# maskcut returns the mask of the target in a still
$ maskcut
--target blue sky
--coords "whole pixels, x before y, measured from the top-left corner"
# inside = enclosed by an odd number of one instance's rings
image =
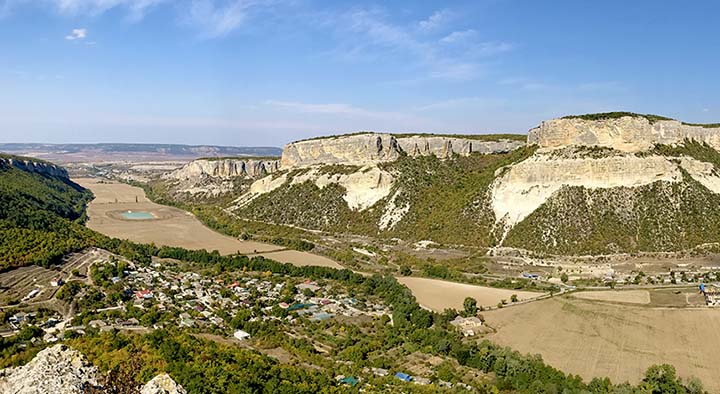
[[[296,0],[0,0],[0,142],[150,142],[277,146],[304,137],[366,130],[404,132],[450,132],[454,133],[525,132],[543,120],[568,114],[620,110],[661,114],[692,122],[720,121],[720,77],[720,39],[716,19],[720,12],[720,2],[712,0],[680,1],[559,0],[381,1],[376,2]]]

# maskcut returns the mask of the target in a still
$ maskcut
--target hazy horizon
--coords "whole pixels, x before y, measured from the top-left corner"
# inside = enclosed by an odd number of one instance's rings
[[[712,64],[720,64],[720,38],[713,29],[720,3],[705,1],[669,5],[650,0],[590,2],[563,0],[550,4],[530,0],[427,2],[369,2],[358,5],[350,1],[324,2],[316,0],[110,0],[0,0],[0,42],[3,50],[0,81],[4,94],[0,96],[0,142],[35,143],[165,143],[236,146],[279,146],[303,138],[360,131],[478,134],[493,133],[525,133],[543,120],[571,114],[616,111],[660,114],[696,124],[720,120],[720,100],[714,94],[720,86]]]

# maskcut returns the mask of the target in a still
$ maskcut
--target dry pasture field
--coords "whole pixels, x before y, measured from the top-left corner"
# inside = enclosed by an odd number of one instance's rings
[[[676,367],[680,376],[687,378],[693,376],[699,377],[711,392],[720,391],[720,381],[717,376],[717,367],[720,363],[720,309],[700,308],[659,308],[644,306],[613,304],[578,299],[571,297],[555,297],[540,301],[484,313],[488,325],[498,330],[489,339],[504,346],[508,346],[523,353],[540,354],[547,363],[567,373],[577,374],[588,380],[600,376],[608,376],[614,383],[627,382],[638,383],[648,367],[654,364],[670,363]]]
[[[74,181],[91,190],[96,197],[88,206],[88,227],[109,236],[141,243],[154,243],[158,245],[182,247],[193,250],[199,249],[216,250],[225,255],[237,253],[250,254],[277,251],[279,246],[250,241],[244,241],[217,233],[205,226],[191,214],[183,210],[154,203],[148,199],[141,188],[112,181],[103,181],[93,178],[81,178]],[[274,253],[267,256],[276,260],[301,266],[308,265],[332,266],[336,268],[343,267],[332,260],[306,252],[288,251]],[[125,220],[118,213],[123,211],[146,212],[153,214],[158,219],[150,220]]]
[[[331,259],[327,257],[299,251],[295,250],[288,250],[260,253],[261,256],[277,261],[285,263],[290,263],[297,266],[318,266],[342,269],[343,266]]]
[[[542,293],[486,287],[427,278],[411,277],[398,277],[397,280],[408,287],[414,294],[419,304],[435,311],[441,312],[447,308],[463,309],[463,303],[466,297],[472,297],[476,299],[478,306],[495,306],[502,300],[509,302],[512,295],[516,294],[519,300],[524,300],[534,298],[542,295]]]
[[[603,290],[601,291],[585,291],[573,293],[571,297],[588,300],[636,304],[650,304],[650,294],[648,290]]]

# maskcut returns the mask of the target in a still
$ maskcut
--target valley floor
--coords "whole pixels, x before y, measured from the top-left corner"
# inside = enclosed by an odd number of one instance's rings
[[[717,392],[720,388],[720,381],[717,377],[717,367],[720,363],[720,332],[717,328],[720,324],[720,310],[707,308],[671,308],[648,306],[639,306],[583,300],[573,297],[556,297],[545,300],[484,313],[488,324],[497,331],[488,338],[497,343],[511,347],[523,353],[540,354],[547,363],[568,373],[577,374],[588,380],[598,376],[609,376],[615,384],[626,381],[637,384],[648,367],[654,364],[673,364],[681,377],[688,378],[693,376],[701,379],[710,392]]]
[[[176,208],[156,204],[149,200],[142,189],[122,183],[91,178],[81,178],[74,181],[94,192],[95,198],[88,206],[88,227],[109,236],[141,243],[153,243],[160,245],[182,247],[191,250],[200,249],[217,250],[222,254],[261,254],[276,260],[300,266],[318,265],[342,269],[341,265],[327,258],[310,253],[295,251],[284,251],[282,247],[251,241],[244,241],[220,234],[206,227],[191,214]],[[155,216],[155,220],[126,220],[120,214],[127,211],[148,213]]]
[[[478,307],[496,307],[498,303],[504,301],[510,304],[512,295],[516,295],[519,301],[531,299],[544,295],[542,293],[486,287],[447,281],[436,279],[413,277],[397,277],[398,281],[406,286],[412,291],[420,305],[441,313],[445,308],[463,309],[463,303],[466,297],[473,297],[477,302]]]

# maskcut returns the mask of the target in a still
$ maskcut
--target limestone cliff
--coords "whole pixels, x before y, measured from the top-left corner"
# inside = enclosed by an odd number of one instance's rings
[[[238,187],[242,188],[244,182],[250,182],[255,179],[259,179],[279,171],[279,161],[271,159],[245,158],[226,158],[222,159],[198,159],[190,162],[178,169],[162,176],[176,199],[183,199],[188,195],[192,198],[217,197],[229,193],[236,192]]]
[[[687,139],[706,143],[716,149],[720,149],[720,127],[713,127],[687,124],[674,120],[651,120],[644,116],[622,116],[622,117],[592,120],[588,120],[581,117],[572,117],[556,119],[542,122],[540,126],[530,130],[528,136],[528,144],[537,144],[542,148],[555,149],[570,146],[597,146],[606,147],[622,151],[632,152],[650,149],[656,144],[663,144],[668,145],[680,143]]]
[[[0,156],[0,162],[4,163],[22,170],[65,179],[69,179],[68,173],[64,168],[48,162],[15,156],[5,157]]]
[[[280,165],[283,169],[316,165],[340,164],[347,165],[365,165],[393,161],[404,155],[412,157],[434,155],[440,158],[446,158],[456,154],[466,156],[473,152],[488,153],[508,152],[524,145],[522,141],[499,138],[495,141],[488,141],[467,137],[457,137],[434,135],[418,135],[397,137],[390,134],[367,133],[363,134],[332,137],[309,140],[290,143],[284,147]]]
[[[219,178],[243,177],[252,178],[259,178],[277,171],[280,163],[276,160],[231,158],[226,159],[200,159],[192,161],[180,168],[168,174],[167,177],[172,179],[185,180],[197,178],[205,176]]]

